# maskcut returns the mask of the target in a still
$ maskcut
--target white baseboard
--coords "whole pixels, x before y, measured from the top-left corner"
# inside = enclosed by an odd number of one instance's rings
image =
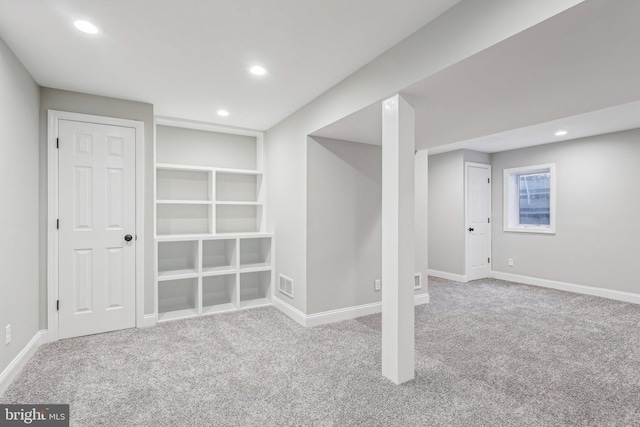
[[[431,276],[462,283],[466,283],[468,282],[467,277],[466,275],[462,275],[446,272],[435,270],[429,269],[428,271],[428,275]]]
[[[4,393],[11,383],[21,371],[40,346],[48,341],[48,334],[47,330],[39,330],[29,342],[8,365],[0,375],[0,396]]]
[[[143,320],[141,327],[145,328],[146,327],[155,326],[157,322],[157,315],[155,314],[151,314],[147,315],[144,315]]]
[[[381,302],[373,303],[333,310],[306,315],[306,326],[309,327],[317,326],[352,319],[378,313],[381,311]]]
[[[491,277],[496,279],[559,290],[617,300],[631,303],[640,304],[640,294],[582,285],[537,278],[496,271],[491,271]]]
[[[430,301],[430,297],[428,293],[422,293],[424,294],[419,294],[415,295],[415,303],[416,307],[418,305],[428,304]]]
[[[301,325],[306,327],[306,315],[301,311],[284,301],[279,298],[274,296],[272,300],[273,305],[289,317]]]
[[[360,317],[381,312],[381,302],[367,304],[328,311],[307,315],[302,312],[281,299],[273,297],[273,305],[285,314],[304,327],[313,327],[346,320],[351,320]],[[429,293],[415,294],[414,301],[415,306],[429,303]]]

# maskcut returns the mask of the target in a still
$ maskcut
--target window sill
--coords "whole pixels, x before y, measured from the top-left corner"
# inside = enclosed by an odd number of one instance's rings
[[[527,233],[550,234],[555,234],[555,229],[547,228],[525,227],[506,227],[502,230],[505,232]]]

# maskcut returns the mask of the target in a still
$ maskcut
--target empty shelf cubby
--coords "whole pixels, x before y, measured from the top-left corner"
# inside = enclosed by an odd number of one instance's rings
[[[198,315],[198,279],[193,278],[189,279],[183,279],[163,281],[158,283],[158,310],[159,320],[166,320],[194,316]]]
[[[217,233],[237,233],[258,232],[260,227],[262,212],[262,206],[252,205],[218,205],[216,208],[216,229]]]
[[[158,168],[156,174],[156,199],[166,201],[174,200],[175,201],[212,201],[211,180],[211,172],[207,171],[182,170],[174,169],[164,169]]]
[[[223,275],[203,277],[202,282],[202,296],[203,314],[207,314],[236,309],[236,303],[237,299],[236,294],[236,274],[227,274]]]
[[[236,267],[236,239],[217,239],[215,240],[203,240],[203,245],[202,270],[203,274],[214,274],[222,272],[235,271]]]
[[[249,272],[240,274],[240,308],[244,308],[261,305],[270,303],[271,275],[271,271],[263,271],[261,272]]]
[[[258,202],[262,180],[262,174],[235,173],[218,171],[216,175],[216,200],[220,202]]]
[[[211,205],[206,205],[158,204],[156,208],[157,218],[157,235],[202,234],[206,234],[211,232]]]
[[[158,242],[158,280],[166,280],[170,277],[193,274],[197,274],[198,241],[170,241],[168,242]]]
[[[266,237],[262,238],[240,238],[240,268],[244,270],[249,269],[269,268],[271,265],[271,237]]]

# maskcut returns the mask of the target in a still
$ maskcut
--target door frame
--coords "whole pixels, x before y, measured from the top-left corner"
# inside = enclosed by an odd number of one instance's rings
[[[488,170],[490,179],[492,178],[492,169],[490,164],[477,163],[473,162],[465,162],[464,165],[464,226],[465,239],[464,262],[464,272],[465,281],[471,280],[469,277],[469,249],[468,214],[468,167],[478,167]],[[490,277],[492,269],[492,224],[490,221],[487,234],[488,236],[488,256],[489,260],[488,265],[488,273],[487,277]],[[489,219],[491,222],[492,216],[492,184],[490,181],[489,200]]]
[[[57,305],[59,285],[58,281],[59,267],[59,239],[57,227],[59,194],[59,155],[56,142],[60,120],[66,120],[106,125],[134,128],[135,132],[135,224],[136,230],[135,269],[135,320],[136,327],[142,327],[144,323],[144,176],[144,156],[145,152],[144,141],[144,123],[139,121],[68,112],[48,109],[48,118],[47,150],[48,156],[48,194],[47,235],[48,239],[47,248],[47,302],[48,324],[48,341],[55,341],[59,340],[59,320]]]

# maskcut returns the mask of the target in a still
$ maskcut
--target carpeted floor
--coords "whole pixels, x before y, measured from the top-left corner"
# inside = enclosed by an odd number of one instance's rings
[[[306,330],[272,307],[161,324],[154,328],[129,330],[60,341],[43,346],[0,400],[4,403],[71,403],[72,426],[560,426],[640,426],[640,306],[615,301],[492,280],[462,284],[430,278],[431,304],[416,308],[416,380],[399,387],[392,384],[380,375],[380,314]]]

